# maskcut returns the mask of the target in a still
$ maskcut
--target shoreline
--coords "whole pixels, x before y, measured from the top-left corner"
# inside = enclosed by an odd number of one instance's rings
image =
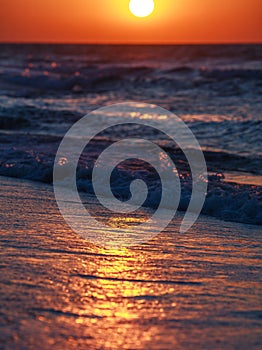
[[[261,186],[261,182],[262,176],[248,173],[240,172],[226,172],[222,174],[217,174],[210,172],[209,175],[211,178],[215,176],[221,184],[221,186],[230,186],[229,189],[233,186],[237,187],[238,186],[242,186],[253,189],[258,188],[257,192]],[[35,179],[22,178],[14,176],[6,176],[0,175],[0,183],[2,179],[11,179],[19,183],[19,181],[27,183],[27,182],[32,183],[32,187],[35,184],[41,184],[50,188],[54,185],[48,181],[46,181]],[[210,215],[205,212],[200,215],[205,217],[223,222],[228,222],[238,224],[249,225],[257,227],[262,227],[261,223],[246,222],[235,220],[233,220],[229,217],[222,218],[216,215]],[[85,196],[87,198],[94,198],[94,195],[80,189],[81,196]],[[178,211],[181,215],[187,210],[183,209],[179,208]],[[152,207],[145,206],[144,209],[147,210],[152,210]]]
[[[229,350],[233,348],[258,350],[261,340],[260,292],[262,231],[258,226],[231,223],[201,216],[192,229],[184,235],[175,234],[178,222],[173,221],[166,231],[145,244],[131,248],[109,250],[92,245],[73,232],[65,223],[58,210],[51,187],[45,184],[1,177],[1,232],[0,236],[1,254],[1,270],[0,287],[2,291],[0,304],[1,322],[0,340],[5,349],[18,348],[49,350],[51,346],[56,349],[66,348],[83,350],[131,348],[157,350],[161,347],[167,350],[173,350],[175,343],[178,350],[191,350],[207,348]]]

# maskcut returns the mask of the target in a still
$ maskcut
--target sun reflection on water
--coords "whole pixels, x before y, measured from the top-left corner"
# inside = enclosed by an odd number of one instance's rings
[[[50,187],[38,184],[30,185],[20,181],[19,186],[12,186],[12,180],[7,180],[2,188],[1,207],[5,220],[2,224],[1,238],[4,247],[1,251],[2,267],[0,286],[3,294],[0,310],[10,348],[39,348],[47,350],[58,344],[60,348],[70,349],[177,349],[182,348],[195,349],[200,344],[202,349],[208,343],[212,349],[220,349],[222,340],[226,350],[233,349],[232,339],[238,337],[245,344],[247,331],[250,335],[249,340],[256,343],[260,335],[258,308],[262,301],[258,292],[261,260],[259,254],[261,247],[258,229],[202,218],[192,231],[184,235],[174,235],[175,222],[169,227],[168,231],[143,245],[134,248],[108,249],[95,246],[78,236],[65,225],[58,211]],[[2,200],[8,194],[9,202]]]

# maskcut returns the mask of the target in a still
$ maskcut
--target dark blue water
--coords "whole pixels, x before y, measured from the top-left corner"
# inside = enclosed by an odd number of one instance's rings
[[[209,191],[203,213],[224,219],[256,224],[262,224],[261,210],[262,140],[261,135],[262,111],[262,45],[256,45],[128,46],[70,45],[0,45],[0,174],[51,183],[53,161],[60,140],[73,123],[90,111],[102,106],[125,101],[137,101],[157,104],[175,113],[184,120],[194,133],[205,153],[209,172]],[[182,166],[185,192],[184,199],[189,197],[190,183],[189,169]],[[95,156],[115,135],[108,134],[102,143],[95,142],[91,158]],[[171,148],[170,152],[175,160],[181,163],[182,155]],[[81,190],[88,191],[90,178],[81,182]],[[171,118],[164,121],[172,130],[173,125]],[[185,210],[187,200],[180,204],[180,210]],[[118,137],[124,137],[126,129]],[[164,143],[164,147],[170,146]]]

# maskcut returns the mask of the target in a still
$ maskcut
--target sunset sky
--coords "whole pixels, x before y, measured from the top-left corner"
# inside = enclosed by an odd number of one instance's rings
[[[129,10],[129,0],[0,0],[0,42],[57,42],[90,43],[215,43],[238,42],[262,42],[262,0],[155,0],[155,11],[148,18],[138,18],[132,15]]]

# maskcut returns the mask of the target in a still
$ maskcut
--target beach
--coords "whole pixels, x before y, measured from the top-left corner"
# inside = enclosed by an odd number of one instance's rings
[[[0,242],[1,246],[0,309],[0,348],[5,350],[38,349],[159,349],[163,350],[242,349],[261,349],[261,323],[262,162],[261,143],[262,45],[46,45],[0,44]],[[142,244],[130,247],[109,249],[84,239],[70,228],[60,213],[54,196],[53,179],[54,163],[62,167],[64,187],[73,162],[65,156],[55,160],[58,147],[67,131],[84,116],[100,107],[126,102],[129,109],[136,103],[142,113],[120,111],[118,116],[124,125],[100,131],[84,149],[77,165],[76,186],[85,207],[97,221],[111,224],[113,238],[121,225],[138,225],[155,212],[161,200],[162,184],[154,168],[136,159],[116,164],[111,177],[111,190],[115,197],[124,203],[130,198],[130,184],[135,178],[144,181],[148,189],[148,197],[132,218],[110,213],[97,201],[92,181],[92,172],[99,155],[109,146],[126,138],[146,139],[160,147],[176,166],[175,170],[181,186],[177,214],[164,231]],[[176,131],[175,119],[168,111],[179,117],[192,131],[201,146],[207,165],[208,181],[207,193],[200,217],[187,233],[179,234],[179,227],[188,208],[194,183],[184,150],[160,130],[134,126],[130,128],[130,121],[140,123],[146,120],[159,121],[171,134]],[[91,123],[103,126],[104,122],[117,117],[104,111],[95,115]],[[155,114],[156,105],[165,108],[167,112],[160,115]],[[95,235],[91,226],[85,226],[87,236]],[[68,208],[75,204],[67,201]],[[144,108],[149,105],[151,114]],[[165,190],[170,189],[167,181]]]
[[[175,220],[164,233],[143,245],[127,249],[108,250],[97,247],[82,239],[67,226],[58,211],[51,186],[27,181],[1,177],[1,315],[0,338],[2,349],[65,349],[218,349],[260,349],[261,334],[261,230],[259,226],[229,223],[202,216],[191,230],[182,236],[178,234]]]

